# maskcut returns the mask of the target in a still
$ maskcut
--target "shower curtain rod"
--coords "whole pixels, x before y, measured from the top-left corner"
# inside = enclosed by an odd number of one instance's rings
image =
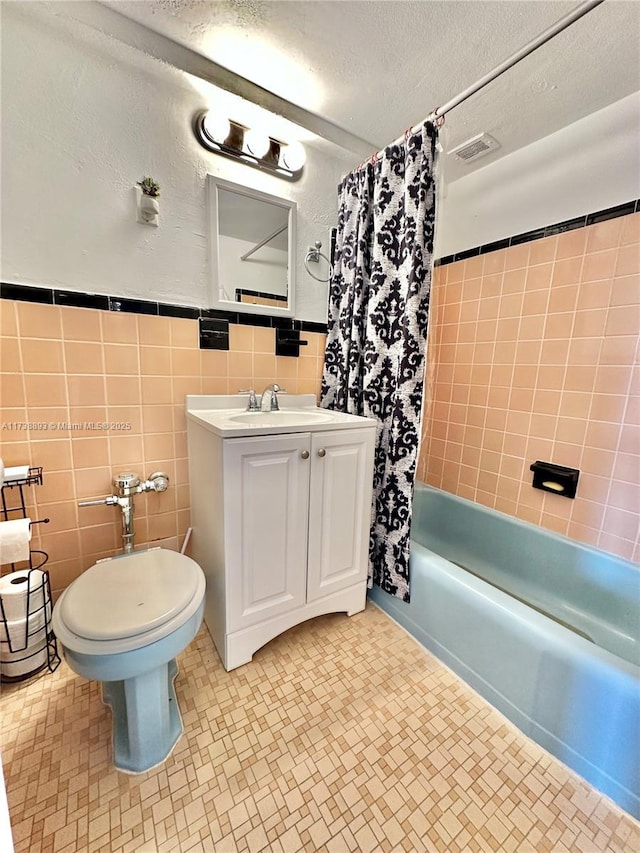
[[[404,133],[390,144],[394,145],[404,141],[407,135],[416,131],[427,121],[435,121],[477,92],[506,71],[582,17],[594,8],[604,2],[604,0],[586,0],[516,52],[465,90],[441,106],[433,110],[427,117]],[[372,157],[377,158],[380,151]]]

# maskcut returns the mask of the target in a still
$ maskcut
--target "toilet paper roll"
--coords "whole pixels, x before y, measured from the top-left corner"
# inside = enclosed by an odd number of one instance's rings
[[[44,606],[47,593],[47,588],[44,582],[45,573],[35,569],[16,571],[0,577],[0,598],[2,602],[2,610],[0,610],[0,622],[4,614],[4,621],[11,622],[26,618],[28,605],[31,613],[39,611]]]
[[[21,466],[8,467],[4,469],[4,483],[8,484],[12,482],[16,482],[27,479],[29,475],[29,465]]]
[[[13,563],[29,559],[31,534],[30,519],[25,518],[8,521],[0,522],[0,564]]]
[[[36,649],[31,649],[27,652],[23,651],[18,653],[10,660],[0,660],[0,673],[3,679],[12,679],[25,676],[36,671],[48,663],[46,641],[43,646]]]
[[[0,621],[0,660],[10,660],[14,652],[31,648],[41,642],[46,636],[46,630],[51,621],[51,604],[47,603],[46,607],[23,619],[6,622]]]

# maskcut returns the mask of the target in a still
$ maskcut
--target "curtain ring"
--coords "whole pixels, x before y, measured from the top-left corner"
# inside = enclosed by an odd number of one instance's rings
[[[323,279],[315,275],[308,267],[309,262],[318,263],[321,257],[330,265],[330,261],[325,254],[320,251],[322,245],[321,241],[315,241],[315,248],[310,247],[307,253],[304,261],[304,265],[307,272],[313,279],[322,283],[328,283],[331,279],[331,273],[327,279]]]
[[[433,122],[436,128],[441,128],[445,123],[445,115],[437,115],[437,111],[440,107],[436,107],[434,111],[434,117]]]

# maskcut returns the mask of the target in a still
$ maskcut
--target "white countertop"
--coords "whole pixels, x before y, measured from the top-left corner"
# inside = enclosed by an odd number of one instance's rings
[[[232,438],[305,432],[315,432],[340,429],[375,428],[376,420],[317,407],[315,395],[292,395],[280,393],[278,397],[280,410],[275,412],[247,412],[248,394],[228,395],[186,395],[186,417],[222,438]]]

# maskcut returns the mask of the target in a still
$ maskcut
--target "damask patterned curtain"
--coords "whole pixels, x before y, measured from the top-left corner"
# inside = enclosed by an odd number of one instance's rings
[[[435,186],[433,168],[436,129],[428,122],[419,131],[408,135],[404,142],[387,147],[377,158],[345,176],[339,187],[339,214],[329,299],[328,333],[321,396],[321,406],[378,419],[370,549],[370,587],[373,583],[408,602],[411,507],[419,443],[435,213]]]

